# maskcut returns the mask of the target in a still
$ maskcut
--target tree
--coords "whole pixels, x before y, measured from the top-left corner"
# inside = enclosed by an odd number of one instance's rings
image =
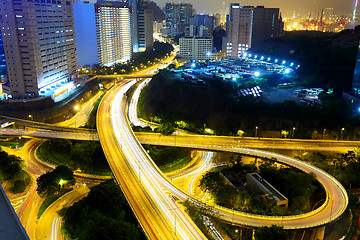
[[[175,130],[173,124],[169,122],[165,122],[167,123],[162,123],[159,128],[158,131],[163,135],[169,135],[173,134]]]
[[[46,197],[51,195],[55,195],[56,193],[60,192],[62,188],[67,187],[73,186],[75,183],[75,179],[73,175],[73,173],[68,167],[64,166],[57,166],[52,172],[48,172],[42,175],[37,179],[37,183],[38,187],[37,190],[38,194],[42,197]]]
[[[255,239],[258,240],[284,240],[288,239],[288,237],[283,227],[273,225],[270,227],[262,227],[258,228],[255,232]]]
[[[64,218],[63,229],[72,239],[85,240],[101,239],[106,240],[139,239],[140,235],[139,228],[131,210],[128,205],[125,197],[113,180],[110,180],[93,187],[87,197],[74,204],[66,210]]]
[[[0,179],[5,181],[12,180],[17,177],[21,173],[22,169],[22,160],[18,157],[12,155],[8,155],[5,151],[0,150]]]

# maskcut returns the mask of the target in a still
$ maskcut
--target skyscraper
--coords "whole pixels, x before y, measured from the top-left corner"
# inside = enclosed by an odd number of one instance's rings
[[[283,32],[283,23],[278,8],[265,8],[262,6],[255,7],[251,6],[241,6],[236,3],[230,4],[230,9],[227,21],[227,57],[232,58],[240,57],[242,53],[249,49],[262,43],[264,40],[275,37],[279,37]]]
[[[118,63],[122,63],[127,61],[131,59],[132,50],[131,47],[131,39],[130,12],[129,8],[125,6],[111,5],[104,5],[96,4],[95,7],[96,29],[98,52],[99,64],[103,66],[111,66]]]
[[[74,4],[74,14],[76,34],[78,49],[77,53],[80,66],[91,65],[98,63],[103,66],[111,66],[119,63],[123,63],[131,59],[132,53],[132,45],[131,14],[130,7],[122,3],[117,2],[109,3],[92,3],[78,2]]]
[[[189,25],[190,18],[193,14],[193,9],[192,4],[186,3],[174,4],[176,3],[166,3],[165,7],[166,25],[166,34],[171,37],[176,37],[174,36],[184,34],[186,25]]]
[[[0,42],[0,52],[3,52],[0,57],[0,74],[2,81],[7,81],[2,85],[4,97],[15,98],[31,98],[49,95],[53,93],[55,89],[70,81],[77,71],[77,63],[76,48],[72,4],[71,0],[49,0],[40,2],[24,0],[2,1],[0,8],[0,29],[2,37],[2,45]]]

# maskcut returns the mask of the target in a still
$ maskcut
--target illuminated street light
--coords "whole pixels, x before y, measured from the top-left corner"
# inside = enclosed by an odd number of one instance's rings
[[[30,118],[33,122],[33,116],[31,114],[27,116]]]
[[[270,61],[272,59],[270,57],[266,60]]]
[[[254,75],[256,77],[260,76],[260,72],[255,72]]]
[[[275,63],[279,62],[278,61],[278,59],[275,59]]]
[[[77,104],[74,108],[74,110],[78,111],[79,110],[79,106]]]
[[[255,138],[257,138],[258,132],[258,126],[256,126],[255,129]]]
[[[341,140],[343,140],[343,133],[345,129],[346,128],[342,128],[341,131]]]
[[[283,64],[287,63],[286,62],[285,59],[282,63]]]

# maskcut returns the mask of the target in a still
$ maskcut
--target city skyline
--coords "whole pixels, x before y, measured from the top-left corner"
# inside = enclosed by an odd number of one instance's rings
[[[202,1],[188,0],[187,1],[183,1],[183,3],[192,3],[198,14],[199,13],[218,13],[223,12],[228,10],[230,3],[239,3],[242,5],[247,6],[245,5],[254,6],[263,5],[269,8],[280,8],[281,11],[299,11],[297,10],[317,12],[327,8],[334,8],[335,13],[344,12],[352,12],[356,1],[350,0],[343,1],[331,0],[323,1],[311,0],[297,1],[293,0],[289,1],[279,0],[271,0],[265,1],[259,0],[231,1],[233,0],[215,1],[211,0],[206,2],[204,5]],[[159,0],[154,0],[160,7],[164,7],[166,2],[172,2],[177,3],[177,1]]]

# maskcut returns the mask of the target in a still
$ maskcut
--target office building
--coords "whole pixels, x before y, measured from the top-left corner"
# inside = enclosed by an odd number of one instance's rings
[[[180,45],[180,49],[179,54],[180,58],[187,60],[189,60],[204,61],[210,59],[211,54],[213,47],[213,39],[212,37],[202,38],[198,38],[184,37],[179,39]]]
[[[255,7],[251,6],[241,6],[233,2],[230,6],[230,11],[227,20],[227,44],[226,49],[228,58],[236,58],[240,57],[242,53],[255,46],[259,45],[267,39],[281,36],[283,32],[283,23],[278,8],[265,8],[262,6]]]
[[[166,26],[166,35],[170,37],[174,37],[177,35],[181,35],[185,33],[185,27],[189,25],[190,18],[193,14],[193,9],[192,4],[186,3],[174,4],[176,3],[166,3],[165,8]]]
[[[138,20],[139,25],[138,26],[138,38],[139,50],[140,52],[153,47],[153,11],[150,9],[146,8],[146,6],[143,6],[143,7],[139,9]]]
[[[2,1],[0,8],[0,29],[2,37],[0,47],[1,56],[0,63],[2,87],[3,93],[2,97],[7,98],[33,98],[41,96],[45,96],[53,94],[54,90],[71,81],[77,70],[77,61],[72,4],[71,0],[42,1],[40,2],[24,0],[18,0],[16,1]]]

